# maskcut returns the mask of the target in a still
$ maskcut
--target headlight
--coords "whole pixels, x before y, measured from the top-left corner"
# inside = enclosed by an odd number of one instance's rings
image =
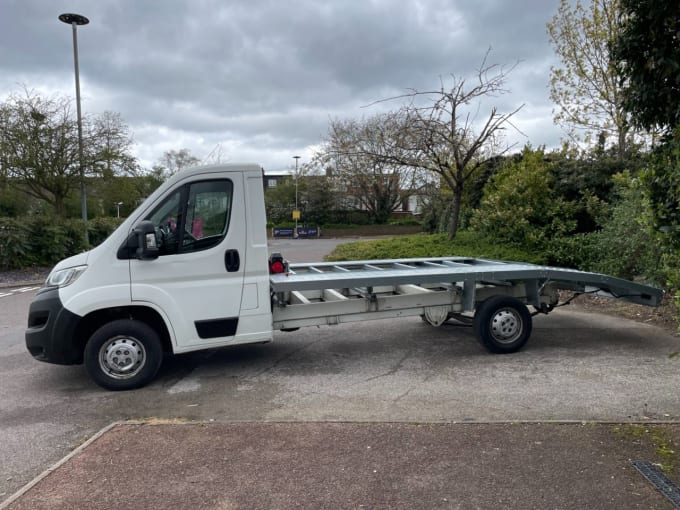
[[[45,283],[45,287],[64,287],[72,283],[88,268],[84,265],[51,272]]]

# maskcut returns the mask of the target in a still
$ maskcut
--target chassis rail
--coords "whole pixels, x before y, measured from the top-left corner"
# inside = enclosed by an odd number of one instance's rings
[[[270,275],[273,322],[274,329],[289,330],[307,326],[332,325],[349,322],[412,316],[420,316],[430,325],[439,326],[451,318],[459,318],[472,312],[486,310],[475,323],[481,339],[492,352],[513,352],[522,346],[527,337],[523,334],[515,344],[496,345],[488,333],[483,333],[485,317],[498,315],[499,320],[504,320],[508,313],[505,308],[490,312],[485,304],[501,301],[534,307],[538,313],[548,313],[558,306],[558,290],[563,289],[583,293],[593,293],[651,306],[658,305],[664,293],[660,289],[601,274],[522,263],[458,257],[441,257],[302,264],[291,264],[287,272]],[[519,318],[524,312],[512,304],[516,324],[523,323]]]
[[[540,307],[540,296],[547,287],[580,292],[592,292],[609,297],[650,306],[659,305],[664,291],[654,287],[606,275],[575,270],[515,262],[507,262],[485,259],[458,257],[439,257],[435,258],[420,258],[318,263],[308,264],[290,264],[288,272],[269,276],[273,293],[282,293],[294,291],[320,291],[326,289],[364,289],[367,295],[372,294],[371,289],[388,286],[436,284],[453,285],[463,289],[464,310],[474,309],[474,291],[480,286],[514,286],[520,284],[526,288],[526,303]]]

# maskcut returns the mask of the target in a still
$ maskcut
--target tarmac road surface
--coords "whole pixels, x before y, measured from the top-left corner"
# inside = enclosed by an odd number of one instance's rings
[[[504,356],[489,355],[477,344],[470,328],[448,325],[434,329],[418,319],[389,320],[320,328],[306,328],[293,333],[277,333],[274,343],[189,354],[166,360],[157,380],[146,388],[133,392],[107,393],[90,382],[82,367],[66,367],[37,363],[26,352],[22,337],[32,290],[0,297],[0,502],[110,422],[129,419],[268,423],[361,422],[443,423],[565,420],[618,422],[680,419],[680,365],[667,355],[680,349],[678,337],[652,326],[601,315],[572,312],[565,307],[546,317],[535,317],[533,337],[522,352]],[[316,250],[329,250],[328,240],[275,240],[271,247],[293,261],[307,262],[321,259]]]

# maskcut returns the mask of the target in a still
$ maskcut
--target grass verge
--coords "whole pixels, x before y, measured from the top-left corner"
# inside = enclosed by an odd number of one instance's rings
[[[481,238],[473,232],[463,231],[458,233],[454,240],[448,240],[446,234],[422,234],[403,236],[372,241],[361,241],[342,244],[337,246],[335,250],[326,256],[324,260],[331,261],[358,260],[421,257],[459,256],[468,257],[489,258],[501,260],[518,261],[544,264],[546,259],[544,254],[526,251],[514,246],[510,246],[500,243],[493,243]]]
[[[678,475],[678,453],[671,434],[661,426],[655,425],[629,424],[626,424],[614,427],[614,433],[623,440],[631,441],[638,444],[645,443],[653,448],[657,456],[657,460],[660,467],[667,475]]]

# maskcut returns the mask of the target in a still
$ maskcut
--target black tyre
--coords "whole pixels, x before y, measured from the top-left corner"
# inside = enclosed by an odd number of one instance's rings
[[[120,319],[106,324],[97,330],[90,338],[86,345],[84,353],[84,363],[89,376],[100,386],[109,390],[128,390],[138,388],[147,384],[154,378],[160,367],[162,359],[162,349],[160,339],[157,333],[147,324],[139,321],[128,319]]]
[[[514,298],[506,296],[492,296],[479,305],[474,317],[474,328],[477,339],[492,353],[509,353],[516,352],[524,346],[530,337],[532,326],[532,318],[526,306],[520,301]]]

